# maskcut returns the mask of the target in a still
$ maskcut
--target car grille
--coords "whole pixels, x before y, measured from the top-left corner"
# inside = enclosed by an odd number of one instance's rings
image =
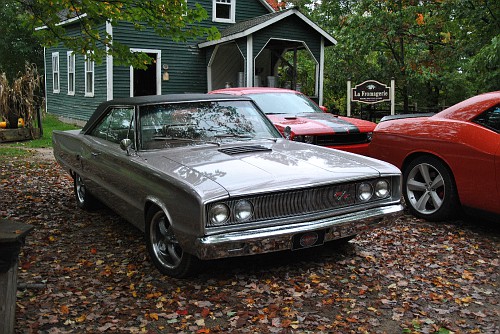
[[[319,135],[315,136],[314,140],[314,144],[321,146],[347,145],[348,144],[360,144],[369,142],[367,133],[353,133],[351,134],[345,134],[323,135]]]
[[[254,205],[254,220],[264,220],[274,218],[279,218],[309,213],[313,213],[354,204],[355,202],[355,186],[352,184],[341,186],[302,190],[291,192],[265,195],[249,199]]]
[[[235,205],[242,199],[250,201],[253,205],[254,211],[252,217],[244,222],[244,223],[275,219],[301,215],[328,211],[352,205],[356,203],[356,183],[345,184],[328,186],[267,194],[260,195],[225,201],[223,203],[227,205],[233,214]],[[238,223],[232,213],[228,221],[223,225],[229,225]],[[217,202],[207,206],[207,212],[210,210],[211,206],[217,204]]]

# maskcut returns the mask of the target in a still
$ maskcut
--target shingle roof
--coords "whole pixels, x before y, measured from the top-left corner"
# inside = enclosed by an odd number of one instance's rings
[[[221,32],[221,37],[225,37],[243,32],[249,29],[264,23],[278,16],[282,15],[283,12],[275,12],[256,17],[243,21],[237,23],[227,28]]]
[[[204,42],[197,44],[201,48],[211,46],[223,43],[253,34],[255,32],[262,29],[290,16],[295,15],[307,24],[325,38],[325,45],[335,45],[337,42],[332,36],[317,25],[300,12],[297,8],[291,8],[286,10],[263,15],[244,21],[236,23],[222,31],[221,32],[221,39]]]

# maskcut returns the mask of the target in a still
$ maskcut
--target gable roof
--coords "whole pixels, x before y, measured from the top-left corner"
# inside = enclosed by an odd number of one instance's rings
[[[198,44],[198,47],[202,48],[219,44],[250,35],[290,16],[295,15],[301,19],[325,38],[327,42],[326,44],[333,45],[337,44],[337,41],[329,34],[305,16],[297,8],[292,8],[287,10],[271,13],[260,16],[234,24],[221,32],[221,38],[217,40],[203,42]]]
[[[267,0],[259,0],[270,12],[274,12],[275,10]]]

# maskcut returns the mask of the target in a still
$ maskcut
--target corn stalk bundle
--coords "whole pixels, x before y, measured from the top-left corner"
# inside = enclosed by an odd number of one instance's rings
[[[40,90],[41,78],[34,64],[26,64],[24,73],[20,74],[18,78],[10,85],[4,73],[0,75],[0,117],[3,121],[7,121],[10,128],[17,128],[19,118],[23,118],[25,126],[32,129],[36,116],[37,109],[41,104],[41,98],[37,94]]]

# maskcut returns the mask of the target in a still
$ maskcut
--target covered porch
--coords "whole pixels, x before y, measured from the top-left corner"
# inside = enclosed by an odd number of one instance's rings
[[[306,17],[296,9],[291,9],[285,11],[267,14],[250,20],[238,23],[221,32],[221,39],[198,44],[200,48],[206,50],[207,60],[207,91],[229,87],[253,87],[262,86],[287,88],[301,91],[313,98],[321,104],[323,99],[324,48],[336,44],[336,40]]]

